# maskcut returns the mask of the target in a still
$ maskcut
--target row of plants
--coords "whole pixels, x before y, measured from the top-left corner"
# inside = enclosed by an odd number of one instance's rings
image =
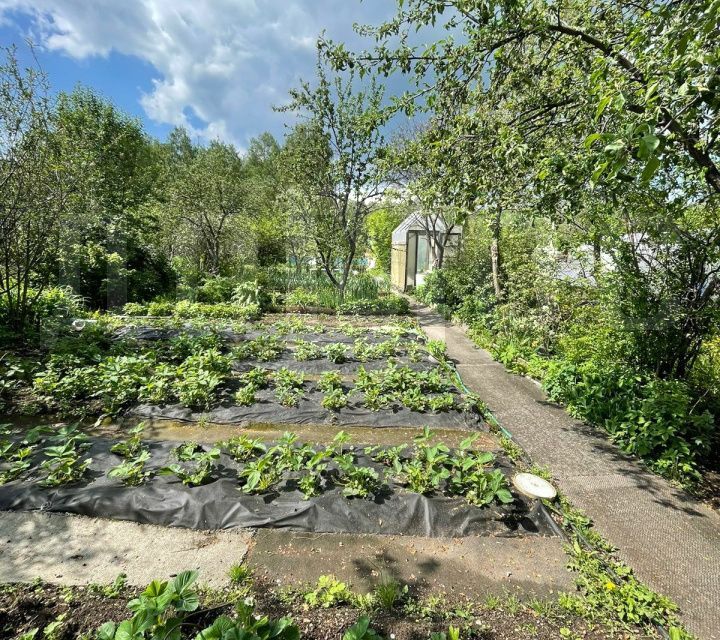
[[[289,615],[275,619],[258,613],[252,597],[242,594],[249,593],[249,573],[244,565],[237,565],[237,569],[242,569],[242,580],[235,579],[237,595],[232,604],[226,602],[203,609],[202,600],[203,592],[195,586],[198,576],[197,571],[184,571],[168,581],[153,580],[139,595],[128,602],[127,607],[131,613],[131,617],[118,623],[112,621],[102,624],[94,633],[83,636],[83,640],[180,640],[184,638],[198,640],[301,640],[301,630]],[[331,576],[322,576],[315,590],[307,594],[307,606],[321,606],[325,608],[340,604],[351,604],[363,610],[362,614],[338,636],[343,640],[383,640],[382,636],[372,628],[370,619],[366,612],[379,609],[373,603],[389,590],[380,584],[375,594],[355,596],[344,583],[340,583]],[[450,625],[443,631],[430,632],[427,640],[460,640],[461,628]],[[36,640],[36,630],[24,636],[20,640]],[[311,605],[314,596],[319,604]]]
[[[468,437],[454,452],[443,444],[430,444],[435,435],[426,428],[423,433],[415,438],[413,445],[389,448],[373,447],[364,449],[364,454],[383,467],[379,471],[372,466],[359,465],[355,450],[344,446],[350,438],[341,430],[329,446],[318,449],[308,444],[299,444],[297,434],[286,432],[276,444],[269,446],[256,439],[239,436],[207,449],[193,442],[183,443],[172,451],[175,462],[159,470],[160,474],[173,474],[187,486],[199,486],[213,481],[213,474],[222,450],[241,465],[238,475],[241,490],[248,494],[264,494],[276,488],[284,481],[295,487],[308,499],[334,487],[341,487],[344,497],[370,499],[389,493],[391,482],[413,493],[424,495],[442,494],[464,498],[471,505],[484,506],[497,502],[505,504],[513,501],[505,476],[499,469],[488,468],[495,462],[495,456],[489,452],[476,451],[472,447],[477,436]],[[145,453],[141,446],[125,459],[136,460]],[[144,476],[135,473],[125,483],[135,484]]]
[[[123,308],[123,313],[130,316],[174,316],[181,319],[190,318],[211,318],[241,320],[253,320],[259,318],[261,314],[261,308],[256,304],[239,304],[231,302],[220,302],[211,304],[181,300],[176,302],[160,300],[148,303],[127,303]]]
[[[490,466],[495,462],[494,454],[473,449],[477,434],[468,438],[453,452],[444,444],[431,444],[435,434],[427,429],[414,439],[413,445],[389,448],[369,447],[363,452],[381,468],[359,464],[355,449],[346,446],[350,437],[341,430],[327,447],[321,448],[299,443],[297,434],[286,432],[278,442],[271,446],[242,435],[206,448],[194,442],[185,442],[174,448],[169,463],[160,469],[150,469],[151,451],[142,440],[142,423],[131,431],[128,438],[114,444],[110,450],[122,460],[108,471],[108,476],[117,479],[127,486],[138,486],[151,479],[154,474],[175,476],[185,485],[192,487],[208,484],[214,480],[220,455],[223,451],[239,464],[238,477],[240,490],[248,494],[263,494],[275,488],[283,481],[297,487],[306,500],[334,487],[341,487],[344,497],[370,499],[390,493],[390,482],[414,493],[425,495],[442,494],[462,498],[472,505],[485,506],[495,502],[510,503],[513,499],[503,472]],[[74,483],[83,478],[92,461],[85,455],[90,445],[88,437],[74,425],[53,432],[47,427],[39,427],[18,440],[0,439],[0,485],[15,480],[37,468],[41,471],[40,485],[50,487]],[[32,464],[40,458],[39,467]],[[11,432],[6,426],[5,436]]]
[[[332,342],[323,344],[301,339],[288,343],[277,336],[278,335],[261,335],[254,339],[243,342],[232,350],[233,357],[239,360],[253,359],[262,362],[278,359],[286,350],[290,350],[295,361],[304,361],[326,359],[333,363],[338,364],[350,361],[363,362],[393,358],[405,355],[413,362],[421,361],[424,351],[422,347],[417,341],[403,341],[398,337],[373,343],[363,338],[357,338],[352,345],[341,342]]]
[[[417,371],[391,362],[386,368],[369,372],[361,365],[357,371],[354,386],[344,382],[340,373],[333,371],[323,372],[314,384],[315,388],[324,393],[321,403],[324,408],[337,411],[348,405],[350,398],[357,396],[362,406],[373,411],[378,411],[397,403],[413,411],[420,412],[431,411],[435,413],[456,410],[484,414],[484,405],[475,394],[457,394],[455,385],[445,369],[437,367],[428,371]],[[304,372],[291,370],[283,367],[275,372],[256,367],[240,375],[239,380],[242,385],[234,395],[235,403],[240,406],[249,406],[259,401],[258,393],[274,384],[275,396],[282,406],[297,407],[304,394],[306,381]]]

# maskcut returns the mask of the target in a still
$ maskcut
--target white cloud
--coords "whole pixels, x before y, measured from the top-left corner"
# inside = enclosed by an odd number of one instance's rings
[[[197,136],[206,139],[218,137],[244,147],[250,138],[268,128],[276,129],[280,117],[272,113],[272,106],[283,101],[289,88],[297,84],[299,77],[310,78],[314,71],[316,37],[325,28],[332,38],[351,38],[353,21],[376,22],[392,13],[394,3],[386,0],[227,0],[31,0],[0,0],[0,22],[20,13],[30,16],[33,39],[44,48],[80,60],[109,55],[113,51],[142,59],[158,71],[151,90],[139,99],[149,118],[161,123],[186,126]]]

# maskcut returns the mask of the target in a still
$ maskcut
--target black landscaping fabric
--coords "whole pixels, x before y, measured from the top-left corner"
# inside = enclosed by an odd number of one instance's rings
[[[134,521],[141,523],[205,530],[257,527],[270,527],[312,532],[408,535],[434,537],[554,535],[554,530],[542,506],[518,496],[511,505],[473,506],[458,498],[416,495],[390,483],[387,495],[373,499],[345,498],[339,486],[327,485],[320,496],[306,500],[294,486],[291,478],[282,482],[276,490],[263,495],[246,495],[239,490],[237,471],[240,465],[223,453],[211,483],[198,487],[186,487],[174,476],[157,476],[138,487],[126,487],[116,480],[107,477],[107,470],[121,462],[121,458],[109,451],[112,441],[95,437],[87,454],[93,459],[84,481],[55,488],[42,488],[32,477],[14,481],[0,488],[0,510],[39,510]],[[155,471],[172,461],[171,452],[177,442],[148,443],[152,457],[146,469]],[[358,464],[383,469],[360,452],[357,457]]]
[[[257,391],[255,403],[249,406],[239,406],[227,403],[204,411],[195,411],[178,404],[164,406],[143,404],[129,409],[129,415],[143,419],[156,419],[190,422],[206,421],[221,424],[249,425],[255,423],[298,424],[331,424],[339,426],[394,427],[417,427],[479,429],[482,423],[480,416],[476,411],[453,410],[440,412],[424,411],[413,411],[396,402],[391,403],[388,407],[373,411],[365,407],[363,393],[355,392],[349,396],[347,406],[337,410],[326,409],[321,404],[324,394],[315,390],[306,390],[295,407],[285,407],[278,402],[272,389]],[[455,393],[457,403],[463,398]]]

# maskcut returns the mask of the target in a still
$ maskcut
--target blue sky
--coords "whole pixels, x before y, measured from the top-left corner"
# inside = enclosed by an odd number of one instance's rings
[[[267,130],[281,137],[288,115],[274,113],[271,107],[285,101],[289,87],[296,86],[300,78],[312,79],[316,60],[315,40],[323,29],[328,37],[348,42],[351,47],[362,48],[363,43],[352,31],[353,22],[378,23],[394,14],[394,0],[123,0],[0,0],[0,43],[16,43],[25,57],[29,53],[22,41],[32,39],[41,65],[47,73],[53,90],[69,90],[79,83],[93,87],[128,113],[142,119],[148,132],[162,139],[175,124],[188,127],[197,139],[221,138],[244,149],[251,138]],[[403,80],[395,79],[387,89],[400,91]]]

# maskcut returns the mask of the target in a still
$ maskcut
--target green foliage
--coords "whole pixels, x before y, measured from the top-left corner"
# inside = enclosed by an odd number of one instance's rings
[[[338,371],[328,371],[323,373],[322,373],[317,383],[317,387],[323,392],[328,393],[342,388],[342,377]]]
[[[252,439],[243,435],[239,435],[219,444],[228,452],[228,454],[234,459],[239,462],[244,462],[267,451],[267,447],[258,439]]]
[[[408,591],[408,586],[402,584],[391,576],[383,575],[379,583],[374,588],[372,592],[373,597],[373,601],[377,603],[382,609],[389,611],[398,606],[407,595]]]
[[[129,486],[137,486],[142,484],[153,474],[145,469],[146,464],[150,459],[150,452],[146,449],[135,455],[124,460],[118,465],[110,469],[107,473],[108,477],[120,479],[123,484]]]
[[[43,448],[42,452],[45,457],[40,466],[45,476],[38,482],[44,487],[55,487],[80,481],[83,477],[92,460],[91,458],[83,458],[83,454],[89,447],[86,436],[74,428],[74,427],[59,431],[51,440],[61,444],[52,444]]]
[[[325,346],[324,353],[325,357],[331,362],[338,364],[346,361],[348,349],[344,343],[331,343]]]
[[[383,207],[372,212],[367,219],[367,227],[371,251],[376,260],[377,267],[385,273],[390,274],[391,259],[392,232],[403,220],[406,216],[406,212],[390,207]]]
[[[354,595],[346,583],[339,581],[332,575],[324,575],[320,576],[314,589],[304,594],[304,600],[307,605],[312,608],[328,608],[344,604],[351,604],[354,600]]]
[[[544,383],[551,399],[565,403],[573,415],[605,428],[623,449],[646,459],[655,470],[675,480],[686,481],[697,477],[697,459],[709,450],[712,419],[708,412],[698,412],[686,384],[678,381],[663,381],[640,375],[627,368],[607,368],[590,361],[579,366],[557,362],[549,368]]]
[[[383,640],[381,636],[372,629],[370,627],[370,619],[366,616],[361,616],[356,623],[347,629],[342,638],[342,640]]]
[[[175,475],[184,484],[190,486],[200,486],[212,481],[212,475],[220,455],[220,451],[217,447],[207,450],[193,442],[187,442],[178,446],[172,453],[184,465],[172,464],[161,469],[158,473],[162,475]]]
[[[295,348],[293,352],[293,356],[295,360],[300,361],[315,360],[323,357],[323,349],[318,345],[309,341],[297,340],[295,344]]]
[[[334,410],[338,410],[347,406],[348,402],[348,396],[339,388],[334,388],[325,394],[321,402],[322,406],[327,409]]]
[[[111,622],[106,623],[100,627],[97,633],[98,640],[136,640],[168,638],[179,639],[182,625],[187,614],[197,610],[200,603],[197,593],[192,587],[197,578],[197,571],[187,571],[179,574],[170,582],[164,581],[153,581],[139,596],[128,603],[128,607],[133,613],[133,617],[118,624]]]

